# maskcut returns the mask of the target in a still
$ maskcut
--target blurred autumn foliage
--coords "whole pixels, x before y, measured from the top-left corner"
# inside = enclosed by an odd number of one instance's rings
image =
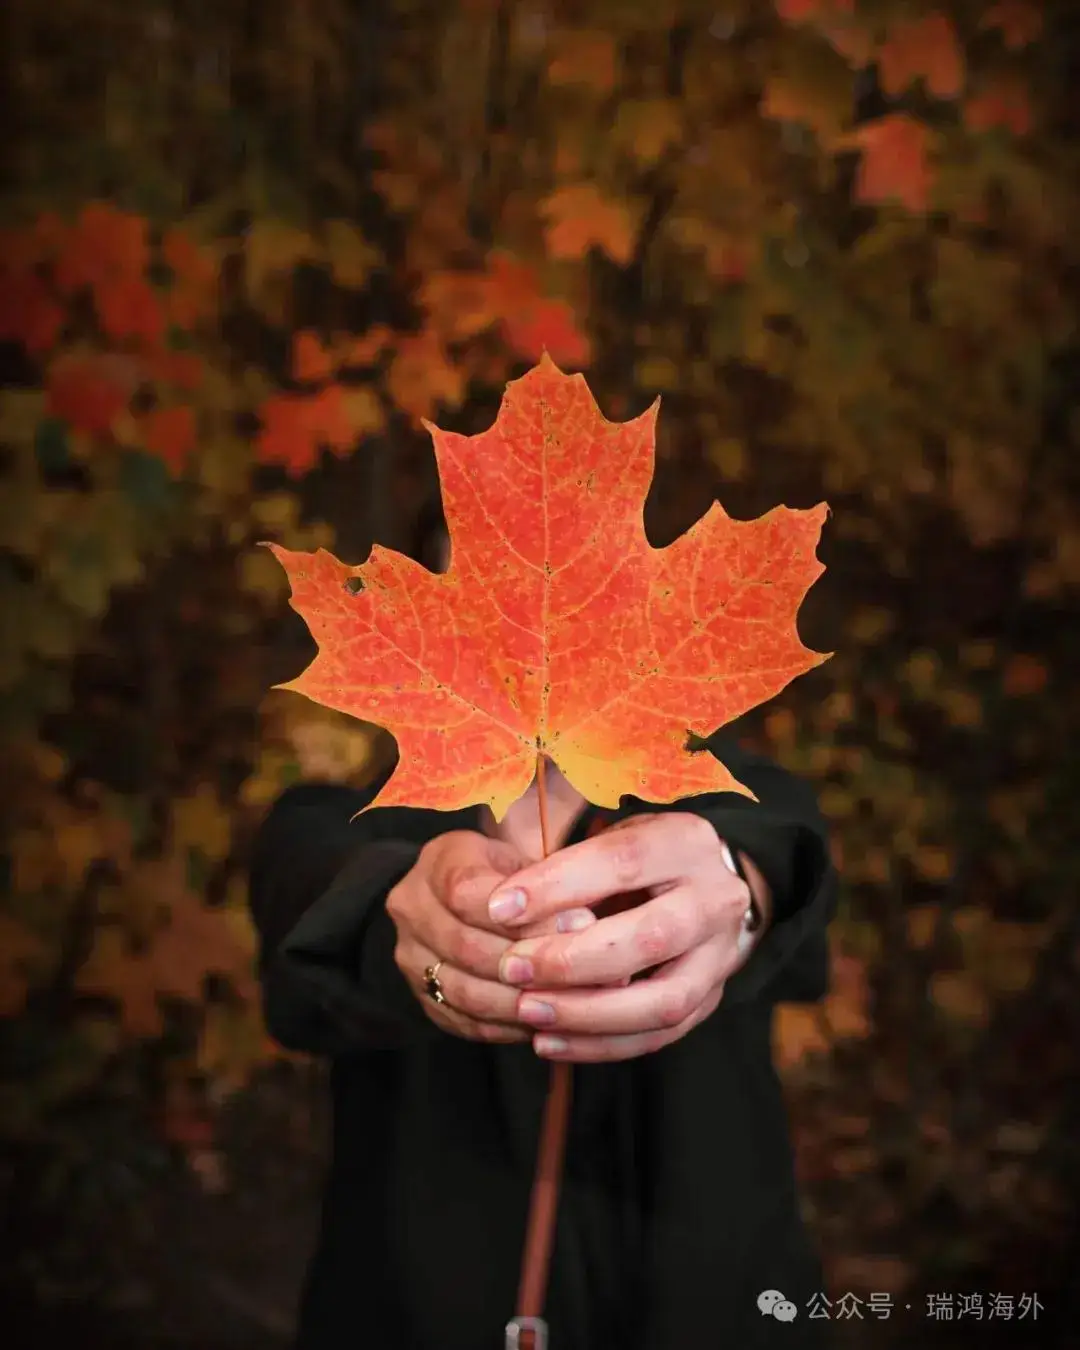
[[[1074,1068],[1080,860],[1073,835],[1080,526],[1077,311],[1078,33],[1068,3],[727,0],[347,3],[18,3],[5,20],[13,99],[3,153],[11,182],[0,249],[0,707],[5,745],[3,890],[0,906],[0,1134],[19,1163],[43,1156],[54,1199],[95,1169],[81,1132],[86,1102],[136,1103],[216,1186],[214,1110],[275,1054],[258,1021],[243,895],[245,846],[267,801],[297,776],[364,776],[386,760],[385,738],[266,688],[301,667],[304,637],[285,615],[282,578],[260,539],[361,557],[372,540],[409,548],[435,479],[421,418],[472,432],[490,422],[503,382],[547,351],[563,366],[585,368],[606,412],[625,418],[662,393],[658,479],[649,506],[653,539],[666,543],[718,496],[739,516],[829,498],[828,579],[810,599],[804,634],[836,657],[749,723],[745,734],[818,783],[846,884],[834,938],[834,989],[824,1006],[780,1008],[775,1030],[809,1202],[836,1289],[1035,1288],[1066,1249],[1069,1194],[1079,1183]],[[44,1290],[64,1285],[39,1252],[31,1273]]]

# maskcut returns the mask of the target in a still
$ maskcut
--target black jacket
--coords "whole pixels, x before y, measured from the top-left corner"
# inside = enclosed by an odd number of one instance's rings
[[[257,838],[250,899],[261,938],[266,1015],[272,1035],[289,1048],[331,1056],[334,1103],[333,1161],[326,1189],[321,1237],[304,1292],[298,1344],[303,1350],[501,1350],[513,1307],[548,1067],[526,1046],[495,1047],[460,1040],[433,1027],[393,962],[395,933],[383,901],[426,840],[450,829],[479,828],[479,813],[380,808],[349,822],[375,792],[312,783],[288,790],[273,807]],[[753,857],[774,891],[775,921],[708,1020],[676,1044],[636,1061],[576,1067],[573,1110],[547,1306],[551,1350],[806,1349],[822,1345],[823,1321],[808,1318],[807,1303],[821,1283],[820,1267],[801,1223],[785,1109],[769,1051],[773,1002],[821,998],[827,983],[826,927],[836,896],[823,825],[810,789],[770,763],[719,739],[711,744],[760,802],[734,794],[707,794],[662,807],[628,797],[615,813],[587,808],[567,842],[581,840],[598,814],[611,820],[642,811],[688,810],[707,817],[726,841]],[[766,1289],[779,1289],[799,1310],[793,1324],[760,1313],[756,1298]]]

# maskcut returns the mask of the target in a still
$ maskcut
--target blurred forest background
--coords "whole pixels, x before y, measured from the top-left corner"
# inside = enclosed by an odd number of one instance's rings
[[[669,0],[259,0],[7,0],[2,21],[8,103],[0,277],[0,712],[4,732],[0,917],[0,1289],[3,1341],[14,1350],[73,1336],[88,1350],[153,1344],[202,1350],[283,1346],[312,1233],[325,1144],[322,1069],[276,1053],[259,1021],[243,870],[252,831],[273,795],[301,776],[367,777],[393,752],[383,735],[269,688],[306,664],[309,641],[262,539],[362,559],[374,539],[428,560],[439,517],[433,455],[419,418],[470,433],[491,424],[504,383],[548,351],[563,368],[584,370],[606,414],[625,419],[664,395],[649,536],[667,544],[719,497],[735,516],[830,501],[823,554],[829,568],[804,610],[803,638],[836,656],[746,723],[745,735],[818,784],[845,882],[825,1005],[778,1009],[775,1032],[810,1215],[826,1258],[830,1296],[891,1293],[897,1312],[836,1322],[841,1345],[1078,1345],[1080,856],[1074,803],[1080,790],[1080,445],[1078,340],[1080,25],[1068,0]],[[926,1294],[953,1294],[952,1320],[927,1318]]]

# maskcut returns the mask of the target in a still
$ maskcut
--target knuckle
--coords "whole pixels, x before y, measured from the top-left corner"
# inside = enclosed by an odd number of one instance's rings
[[[578,963],[570,944],[557,941],[550,944],[548,950],[539,954],[544,965],[556,983],[571,983],[577,971]]]
[[[731,878],[735,884],[724,888],[723,901],[724,912],[731,917],[733,922],[741,922],[751,900],[751,891],[747,883],[739,878]]]
[[[684,953],[694,942],[697,936],[699,921],[696,908],[687,904],[670,902],[665,904],[657,900],[643,912],[635,934],[636,950],[640,956],[656,961]]]
[[[659,999],[656,1022],[663,1028],[670,1029],[677,1027],[691,1015],[694,1006],[693,991],[683,985],[676,985],[662,993]]]
[[[611,872],[615,884],[622,889],[629,889],[641,874],[645,860],[646,842],[639,825],[631,824],[622,829],[607,831],[602,837],[605,862]]]
[[[469,1016],[458,1012],[448,1019],[455,1033],[468,1040],[477,1041],[482,1039],[482,1031],[481,1024],[477,1023]]]
[[[484,966],[484,945],[479,934],[465,927],[455,925],[447,935],[446,944],[446,957],[454,966],[467,971],[475,971]]]
[[[457,964],[467,970],[479,973],[486,973],[489,963],[486,944],[481,934],[472,930],[466,929],[459,932],[457,943]]]
[[[713,852],[720,854],[720,839],[716,829],[705,817],[689,812],[682,816],[682,825],[687,846],[696,854],[703,854]]]
[[[674,927],[670,914],[657,914],[641,920],[636,929],[634,937],[634,943],[636,954],[649,964],[654,964],[667,955],[674,937]]]
[[[475,1017],[488,1024],[496,1021],[505,1010],[500,1005],[499,991],[495,989],[488,990],[482,984],[477,987],[470,987],[464,997],[469,1012]]]
[[[404,915],[405,894],[403,884],[399,882],[387,893],[386,908],[388,915],[397,923]]]
[[[479,1021],[477,1024],[478,1038],[486,1042],[493,1043],[504,1043],[514,1037],[512,1029],[490,1021]]]
[[[484,874],[484,869],[475,864],[459,864],[448,869],[445,875],[443,889],[444,902],[451,912],[460,917],[468,913],[475,904],[478,897],[478,882]]]

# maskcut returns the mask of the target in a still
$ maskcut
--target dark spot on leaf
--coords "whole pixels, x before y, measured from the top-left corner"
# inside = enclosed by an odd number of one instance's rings
[[[355,576],[347,579],[344,583],[343,587],[345,591],[352,595],[356,595],[364,590],[364,583],[360,577]]]

